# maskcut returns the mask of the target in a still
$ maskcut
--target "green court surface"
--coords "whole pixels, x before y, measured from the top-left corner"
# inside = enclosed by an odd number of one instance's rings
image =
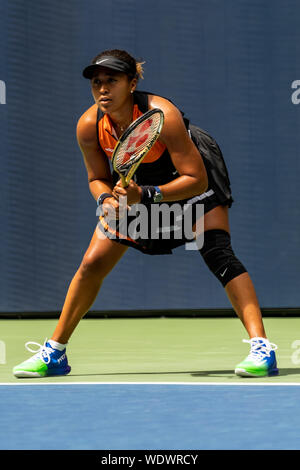
[[[33,355],[23,347],[28,340],[42,344],[46,338],[51,338],[57,319],[0,319],[1,356],[0,361],[0,383],[44,383],[93,382],[152,383],[165,382],[192,383],[202,382],[219,383],[246,383],[261,382],[273,384],[300,383],[300,318],[281,318],[265,318],[264,323],[270,341],[278,345],[277,358],[280,375],[276,377],[264,378],[247,378],[235,377],[234,366],[248,355],[249,345],[242,342],[243,338],[248,339],[240,320],[233,318],[126,318],[122,319],[110,318],[100,319],[88,318],[81,321],[69,342],[67,353],[72,370],[68,376],[37,379],[15,379],[11,373],[13,366]]]

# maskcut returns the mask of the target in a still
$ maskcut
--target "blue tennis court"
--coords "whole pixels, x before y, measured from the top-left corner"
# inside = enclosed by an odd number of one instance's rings
[[[124,449],[129,450],[150,449],[180,449],[184,450],[237,449],[300,449],[300,408],[295,406],[299,398],[299,384],[280,385],[252,384],[160,384],[93,383],[85,384],[31,384],[4,384],[0,386],[1,404],[1,449],[12,450],[53,450]]]

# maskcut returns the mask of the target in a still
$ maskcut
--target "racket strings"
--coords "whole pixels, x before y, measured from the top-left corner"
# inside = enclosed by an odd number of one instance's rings
[[[121,169],[125,170],[127,167],[131,167],[135,162],[139,160],[141,153],[145,151],[148,146],[152,146],[153,140],[156,140],[158,130],[160,126],[161,122],[161,118],[159,113],[152,115],[146,120],[140,123],[130,134],[123,142],[116,157],[115,164],[117,169]]]

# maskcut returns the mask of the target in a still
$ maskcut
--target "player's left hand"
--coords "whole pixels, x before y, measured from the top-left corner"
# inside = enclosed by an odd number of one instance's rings
[[[129,206],[133,204],[139,203],[141,200],[142,191],[140,186],[139,186],[132,180],[130,180],[129,185],[125,188],[122,187],[122,185],[121,180],[119,180],[113,189],[112,195],[117,199],[118,199],[122,196],[126,196],[127,198],[127,203]]]

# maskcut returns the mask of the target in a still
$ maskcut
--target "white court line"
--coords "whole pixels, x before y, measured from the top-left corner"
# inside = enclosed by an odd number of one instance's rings
[[[300,382],[291,382],[273,383],[267,382],[253,383],[255,382],[249,383],[243,382],[239,383],[237,382],[233,383],[223,382],[201,382],[197,383],[193,382],[39,382],[27,382],[27,380],[32,380],[30,379],[24,379],[26,382],[13,383],[12,382],[6,383],[0,383],[0,386],[39,386],[44,385],[49,386],[60,385],[64,386],[81,385],[135,385],[159,385],[194,386],[206,386],[210,385],[215,386],[277,386],[300,386]],[[38,379],[33,379],[34,380],[40,380]]]

